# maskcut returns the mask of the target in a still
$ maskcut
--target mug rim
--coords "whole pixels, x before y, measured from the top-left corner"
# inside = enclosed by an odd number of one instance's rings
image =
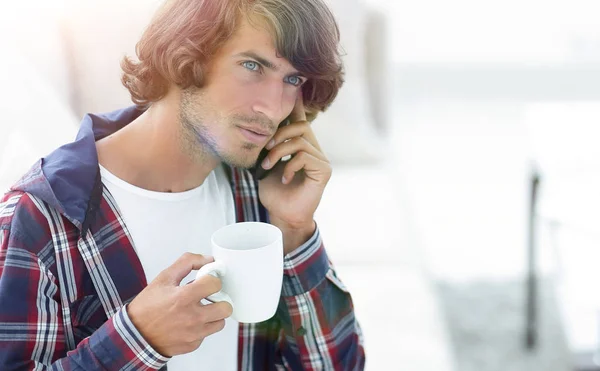
[[[254,222],[240,222],[232,223],[222,227],[213,233],[211,237],[211,241],[212,245],[219,248],[224,250],[240,252],[247,251],[254,251],[263,248],[268,247],[279,241],[282,241],[283,237],[282,231],[276,226],[272,224],[264,222]],[[277,238],[273,240],[267,244],[255,248],[247,249],[240,250],[226,247],[216,242],[216,239],[220,237],[219,235],[226,232],[229,229],[236,228],[240,228],[240,225],[259,225],[268,229],[273,233],[277,233]]]

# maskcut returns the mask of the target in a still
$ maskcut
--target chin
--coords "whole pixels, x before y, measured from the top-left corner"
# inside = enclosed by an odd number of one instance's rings
[[[233,167],[247,169],[251,169],[256,165],[259,151],[253,151],[251,152],[247,151],[243,151],[247,153],[238,154],[240,153],[221,156],[222,161],[228,165]]]

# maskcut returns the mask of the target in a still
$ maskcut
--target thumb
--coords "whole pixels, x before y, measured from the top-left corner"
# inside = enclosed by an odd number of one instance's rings
[[[174,263],[159,274],[157,278],[162,281],[169,284],[178,286],[183,279],[193,270],[197,270],[206,264],[214,261],[213,257],[196,254],[187,252],[177,259]]]

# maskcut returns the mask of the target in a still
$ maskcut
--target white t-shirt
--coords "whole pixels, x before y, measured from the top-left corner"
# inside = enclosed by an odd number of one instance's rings
[[[146,276],[148,284],[163,270],[169,266],[185,252],[189,252],[211,255],[210,238],[213,232],[221,227],[235,222],[233,194],[223,168],[219,166],[209,174],[204,183],[195,189],[178,193],[165,193],[146,190],[135,186],[124,181],[100,166],[102,181],[114,198],[129,231]],[[191,353],[173,357],[168,364],[169,370],[237,370],[237,347],[238,323],[229,317],[223,330],[206,338],[198,349]],[[192,271],[182,282],[182,285],[194,279],[196,271]]]

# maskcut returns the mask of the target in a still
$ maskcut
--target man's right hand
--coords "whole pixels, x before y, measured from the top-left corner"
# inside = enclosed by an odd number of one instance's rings
[[[136,297],[127,307],[128,315],[135,326],[147,342],[160,354],[167,357],[191,352],[198,348],[206,337],[222,330],[225,324],[224,319],[232,315],[232,306],[226,302],[221,302],[205,305],[199,303],[202,299],[221,290],[221,280],[211,275],[207,275],[185,286],[179,286],[180,282],[193,270],[197,270],[206,264],[212,262],[213,258],[207,257],[197,254],[185,253],[172,265],[163,271],[143,290]]]

